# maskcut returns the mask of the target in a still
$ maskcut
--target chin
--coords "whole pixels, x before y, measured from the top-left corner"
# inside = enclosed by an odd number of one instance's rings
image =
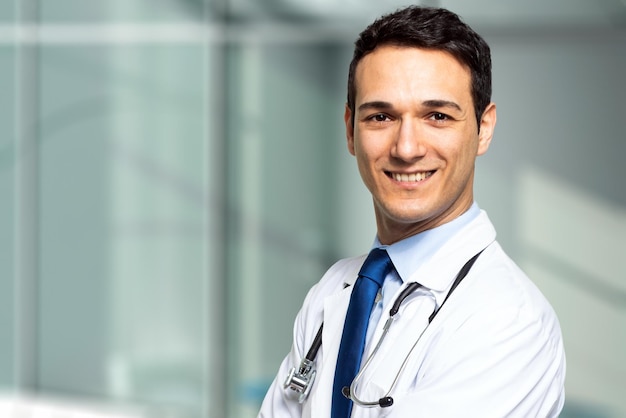
[[[436,215],[430,211],[426,210],[422,208],[416,209],[411,209],[403,208],[400,210],[390,210],[385,212],[385,217],[390,221],[399,224],[412,224],[421,223],[427,221]]]

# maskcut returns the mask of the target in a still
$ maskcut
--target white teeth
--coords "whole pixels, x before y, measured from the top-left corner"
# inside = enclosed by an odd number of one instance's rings
[[[409,174],[403,173],[392,173],[392,176],[394,180],[404,182],[417,182],[425,180],[426,178],[430,176],[430,172],[421,172],[419,173],[413,173]]]

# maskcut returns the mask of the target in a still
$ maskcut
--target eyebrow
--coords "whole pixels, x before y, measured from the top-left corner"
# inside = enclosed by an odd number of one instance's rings
[[[446,100],[432,99],[434,100],[426,100],[421,103],[423,107],[430,108],[452,108],[462,112],[461,106],[455,102]],[[373,101],[369,102],[365,102],[358,107],[358,111],[362,111],[370,109],[391,109],[394,107],[391,103],[383,101]]]
[[[429,108],[452,108],[458,110],[458,111],[462,111],[462,109],[460,105],[455,102],[446,100],[429,100],[422,102],[422,105]]]
[[[359,111],[362,111],[370,109],[389,109],[393,108],[392,104],[388,102],[380,101],[374,101],[370,102],[366,102],[360,105],[358,108]]]

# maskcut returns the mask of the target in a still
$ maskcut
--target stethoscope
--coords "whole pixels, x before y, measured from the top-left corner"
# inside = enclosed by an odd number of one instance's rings
[[[342,394],[356,404],[362,407],[379,407],[384,408],[392,406],[394,402],[392,395],[401,375],[405,368],[412,353],[419,342],[423,334],[456,288],[465,277],[483,250],[481,251],[468,260],[460,270],[442,304],[430,315],[427,326],[420,334],[402,363],[389,389],[384,396],[375,401],[366,401],[359,398],[356,393],[358,383],[380,348],[404,300],[422,286],[416,282],[411,282],[403,289],[394,302],[389,312],[389,316],[383,327],[383,332],[374,349],[367,359],[359,372],[355,377],[349,387],[343,387]],[[298,401],[302,404],[310,392],[316,375],[315,364],[315,358],[322,342],[323,322],[319,328],[310,348],[298,367],[292,367],[283,385],[284,389],[290,389],[299,394]]]

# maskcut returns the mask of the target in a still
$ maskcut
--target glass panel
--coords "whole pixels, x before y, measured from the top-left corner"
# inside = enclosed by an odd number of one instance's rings
[[[17,2],[11,1],[5,2],[0,2],[0,23],[8,23],[13,24],[15,20],[16,14],[16,8]]]
[[[5,84],[0,117],[4,131],[0,145],[0,191],[11,199],[0,207],[2,267],[0,332],[3,340],[0,367],[0,388],[39,395],[22,413],[33,412],[49,398],[69,400],[70,410],[89,399],[98,404],[138,405],[151,416],[208,417],[209,401],[221,389],[211,390],[209,359],[220,355],[223,339],[209,337],[220,317],[209,318],[209,312],[221,312],[223,295],[209,294],[208,288],[219,289],[223,280],[220,251],[212,251],[222,232],[213,220],[221,204],[208,196],[221,190],[213,165],[216,127],[207,108],[208,87],[212,86],[212,50],[194,22],[206,20],[201,6],[172,1],[164,15],[184,22],[182,39],[175,31],[161,31],[162,26],[135,26],[127,28],[81,25],[93,16],[136,16],[143,6],[148,21],[153,5],[126,2],[87,9],[64,4],[38,9],[33,1],[12,2],[20,6],[19,22],[30,24],[14,32],[0,30],[0,75]],[[28,145],[27,159],[14,157]],[[31,30],[39,19],[43,24],[41,32]],[[13,43],[22,54],[13,54]]]
[[[335,89],[335,69],[344,71],[339,62],[343,57],[335,46],[301,46],[243,45],[230,50],[229,63],[230,108],[229,113],[229,221],[230,311],[229,342],[234,349],[229,364],[235,374],[231,402],[234,406],[231,417],[255,416],[266,388],[272,379],[280,362],[290,346],[292,322],[309,287],[320,277],[339,251],[334,231],[334,217],[338,153],[345,148],[342,132],[343,89]]]
[[[202,350],[205,333],[203,316],[205,269],[206,166],[207,160],[204,132],[203,81],[203,46],[176,46],[44,47],[41,52],[40,235],[39,386],[47,392],[75,393],[170,405],[197,410],[201,409],[204,372]]]
[[[0,137],[0,194],[3,198],[0,208],[0,303],[2,313],[0,315],[0,365],[0,390],[14,385],[14,376],[15,354],[14,349],[15,339],[15,311],[16,307],[14,282],[15,272],[15,224],[16,220],[14,196],[15,192],[16,151],[15,146],[16,94],[15,62],[16,56],[14,47],[5,44],[0,46],[0,89],[3,93],[0,97],[0,125],[2,129]]]

